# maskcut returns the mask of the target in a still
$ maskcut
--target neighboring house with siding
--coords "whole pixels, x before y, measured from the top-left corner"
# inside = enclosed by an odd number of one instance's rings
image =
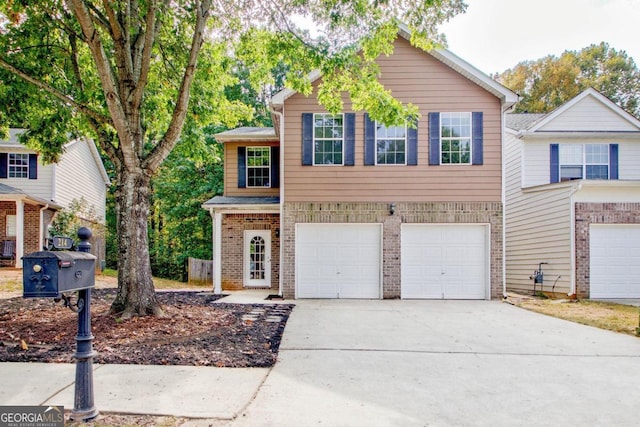
[[[58,211],[69,206],[73,201],[83,198],[94,213],[94,218],[82,218],[103,224],[105,219],[106,203],[106,189],[110,182],[96,147],[91,141],[84,139],[73,140],[65,144],[58,163],[42,164],[37,153],[21,144],[17,136],[24,131],[17,129],[10,129],[9,140],[0,140],[0,241],[15,240],[15,260],[11,265],[20,268],[22,265],[21,256],[42,249],[48,234],[48,228]],[[92,251],[100,259],[104,259],[104,239],[95,239]]]
[[[640,121],[594,89],[588,89],[549,114],[506,114],[507,135],[505,141],[506,201],[506,240],[507,290],[533,293],[534,282],[529,278],[543,261],[543,291],[583,298],[640,298],[640,174]],[[535,290],[542,290],[538,283]]]
[[[269,288],[287,298],[392,298],[481,299],[500,298],[503,294],[503,182],[502,165],[503,113],[517,101],[516,95],[447,50],[424,51],[410,45],[408,33],[401,31],[391,55],[379,57],[380,81],[398,100],[418,106],[421,117],[416,126],[386,127],[371,120],[365,112],[354,112],[346,97],[343,112],[333,117],[317,102],[317,88],[322,76],[312,76],[314,94],[307,96],[285,89],[271,99],[275,128],[238,128],[215,136],[224,146],[225,183],[223,196],[217,196],[203,204],[214,220],[214,291],[256,287]]]

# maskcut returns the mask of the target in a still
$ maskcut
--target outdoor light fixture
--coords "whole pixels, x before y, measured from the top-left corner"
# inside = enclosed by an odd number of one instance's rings
[[[390,215],[394,215],[395,213],[396,206],[395,203],[391,203],[389,207],[389,211]]]

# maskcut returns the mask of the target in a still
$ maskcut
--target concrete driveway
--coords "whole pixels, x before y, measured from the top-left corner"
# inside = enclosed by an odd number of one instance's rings
[[[235,420],[234,425],[291,426],[325,425],[336,426],[492,426],[543,425],[618,426],[637,425],[640,399],[640,339],[584,326],[529,312],[501,302],[473,301],[373,301],[299,300],[286,327],[278,361],[243,414]]]

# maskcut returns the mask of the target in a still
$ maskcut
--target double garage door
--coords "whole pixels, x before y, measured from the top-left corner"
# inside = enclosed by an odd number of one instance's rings
[[[596,299],[635,298],[640,298],[640,225],[609,225],[591,224],[590,229],[590,298]]]
[[[487,299],[488,269],[487,225],[461,225],[403,224],[401,234],[401,261],[398,269],[401,273],[401,298],[442,299]],[[296,298],[365,298],[376,299],[382,297],[382,224],[298,224],[296,231]]]

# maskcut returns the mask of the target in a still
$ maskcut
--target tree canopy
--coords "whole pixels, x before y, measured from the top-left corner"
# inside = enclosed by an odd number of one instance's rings
[[[604,42],[591,45],[579,51],[566,51],[559,57],[551,55],[534,61],[524,61],[495,77],[498,81],[521,96],[521,100],[516,106],[516,112],[546,113],[563,104],[587,88],[592,87],[611,99],[631,114],[640,115],[640,72],[633,59],[623,51],[618,51]]]
[[[42,0],[35,2],[11,0],[0,3],[0,126],[25,127],[24,142],[41,152],[45,159],[56,160],[64,143],[72,136],[91,136],[113,165],[118,236],[118,294],[111,309],[126,316],[161,313],[151,278],[148,238],[151,180],[179,140],[191,152],[206,151],[204,128],[213,125],[232,126],[253,116],[255,109],[239,100],[230,100],[224,91],[237,83],[237,64],[247,69],[247,81],[255,88],[275,83],[272,72],[277,66],[285,69],[286,85],[306,95],[312,87],[306,76],[315,69],[323,73],[323,82],[319,89],[319,100],[331,113],[341,110],[343,93],[349,93],[355,109],[367,109],[373,118],[386,123],[397,123],[417,115],[416,107],[399,103],[377,80],[376,56],[390,52],[401,21],[410,28],[414,45],[429,49],[442,39],[437,30],[437,25],[466,9],[463,0],[311,0],[275,0],[267,2],[256,0],[136,0],[110,1],[88,0]],[[314,27],[314,34],[304,27]]]

